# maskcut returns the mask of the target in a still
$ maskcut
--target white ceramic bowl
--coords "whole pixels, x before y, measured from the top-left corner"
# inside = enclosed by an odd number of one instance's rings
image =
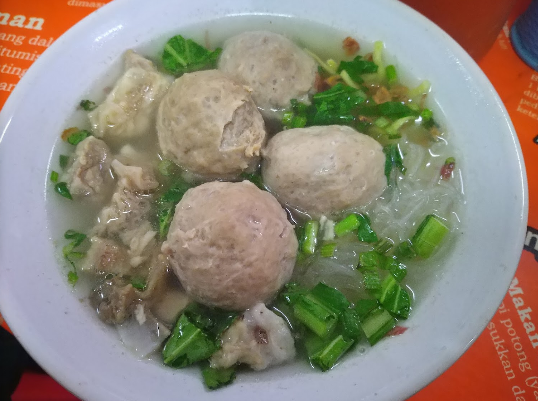
[[[527,215],[526,177],[520,148],[510,120],[493,87],[470,57],[440,29],[407,7],[390,0],[342,0],[338,3],[316,0],[297,2],[286,0],[214,0],[176,1],[116,0],[80,23],[59,39],[32,67],[11,95],[0,115],[0,306],[7,321],[20,341],[45,369],[70,390],[85,400],[166,400],[175,399],[210,400],[254,399],[258,401],[279,399],[296,400],[373,400],[404,399],[420,389],[450,366],[481,332],[496,310],[515,271],[520,255]],[[103,76],[126,49],[139,46],[154,38],[183,32],[187,25],[244,14],[270,14],[275,22],[288,17],[290,26],[302,29],[296,18],[318,22],[370,40],[383,40],[390,55],[412,76],[433,82],[432,94],[448,121],[448,127],[461,152],[460,161],[465,173],[466,219],[462,223],[463,234],[449,258],[442,274],[412,313],[406,334],[382,342],[365,355],[355,352],[335,369],[324,374],[297,364],[280,367],[261,373],[242,374],[233,386],[211,393],[205,391],[197,370],[171,370],[151,361],[138,360],[124,349],[113,331],[97,321],[92,310],[73,294],[58,266],[47,221],[45,184],[51,149],[73,108],[97,77]],[[253,21],[256,28],[270,27],[268,18]]]

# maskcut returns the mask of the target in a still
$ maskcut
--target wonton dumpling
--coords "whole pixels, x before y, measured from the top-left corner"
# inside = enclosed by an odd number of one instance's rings
[[[211,356],[210,363],[212,368],[228,368],[242,362],[255,370],[263,370],[270,366],[281,364],[294,358],[295,354],[294,339],[287,324],[282,317],[278,316],[262,303],[260,303],[245,311],[242,318],[236,319],[232,325],[223,333],[221,349]]]
[[[364,206],[380,195],[387,186],[387,180],[384,173],[385,165],[385,155],[379,142],[372,138],[346,126],[331,125],[333,126],[315,126],[285,130],[272,137],[263,152],[262,172],[264,184],[270,189],[281,202],[307,213],[316,218],[322,215],[330,215],[354,207]]]
[[[265,31],[248,31],[240,34],[229,39],[225,42],[219,62],[219,69],[236,81],[248,86],[252,91],[252,99],[261,110],[265,118],[280,118],[278,111],[289,107],[291,99],[307,100],[308,94],[313,92],[317,68],[316,62],[294,43],[282,35]]]
[[[155,115],[160,100],[170,85],[169,78],[159,73],[151,61],[129,50],[125,55],[125,71],[105,100],[94,110],[88,114],[95,136],[107,139],[124,139],[140,137],[154,130]]]

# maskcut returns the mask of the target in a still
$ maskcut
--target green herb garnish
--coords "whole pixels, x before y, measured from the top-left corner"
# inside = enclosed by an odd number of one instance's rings
[[[161,239],[165,239],[167,235],[170,225],[174,215],[176,205],[182,198],[188,189],[189,189],[193,186],[182,180],[179,180],[172,185],[162,196],[158,198],[156,202],[157,216],[159,228],[159,235]]]
[[[65,182],[57,182],[54,187],[54,190],[62,196],[66,198],[71,200],[73,199],[67,186],[67,183]]]
[[[91,132],[90,132],[86,130],[80,130],[68,136],[67,141],[68,143],[72,145],[76,145],[81,142],[88,137],[91,136]]]
[[[162,56],[162,63],[165,69],[169,72],[176,75],[199,70],[215,68],[217,61],[222,49],[218,48],[213,51],[209,50],[190,39],[185,39],[182,35],[177,35],[168,40],[164,48]]]
[[[65,169],[67,166],[69,162],[69,156],[65,155],[60,155],[59,158],[59,164],[62,169]]]
[[[362,56],[358,55],[351,61],[341,61],[338,67],[338,71],[339,73],[345,70],[349,75],[353,81],[359,84],[365,81],[360,75],[365,74],[376,73],[378,70],[378,66],[372,61],[365,60]]]
[[[57,172],[53,170],[52,172],[51,170],[50,178],[51,182],[56,183],[58,182],[59,176],[58,172]]]
[[[83,110],[87,111],[91,111],[97,108],[97,104],[94,102],[90,100],[85,99],[80,102],[80,106]]]
[[[136,289],[140,291],[144,291],[146,289],[147,285],[146,281],[143,279],[139,277],[133,277],[130,282],[132,286]]]
[[[230,384],[234,381],[236,376],[234,367],[217,369],[209,366],[202,367],[202,374],[204,383],[208,389],[213,390],[217,389]]]
[[[405,166],[403,164],[403,157],[400,148],[398,144],[391,144],[384,147],[383,151],[386,157],[385,166],[385,174],[387,178],[387,182],[390,183],[390,179],[393,168],[397,169],[403,174],[405,174],[406,170]]]

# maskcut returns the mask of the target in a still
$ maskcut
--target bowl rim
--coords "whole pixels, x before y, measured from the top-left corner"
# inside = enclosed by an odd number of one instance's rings
[[[110,17],[135,4],[143,1],[116,0],[94,12],[72,27],[64,34],[34,63],[9,97],[0,114],[0,154],[7,151],[3,145],[10,126],[13,113],[32,90],[32,84],[39,80],[40,72],[53,62],[55,57],[63,51],[64,47],[86,31],[103,18]],[[494,89],[478,66],[462,48],[435,25],[424,17],[402,4],[397,4],[392,0],[378,0],[388,7],[393,7],[434,32],[437,37],[442,37],[447,48],[460,62],[462,66],[478,83],[482,87],[488,90],[488,98],[506,120],[514,146],[516,158],[519,162],[519,173],[518,182],[521,188],[520,198],[517,203],[520,217],[514,231],[520,231],[522,244],[526,227],[528,212],[528,194],[526,173],[521,149],[514,129],[507,112]],[[11,299],[0,291],[0,303],[3,315],[16,336],[42,366],[68,389],[84,398],[94,397],[96,393],[76,385],[76,374],[68,373],[50,360],[54,357],[48,348],[41,348],[29,329],[28,323],[21,320],[14,309],[10,309]],[[420,383],[425,385],[434,379],[457,359],[461,356],[479,334],[486,326],[487,320],[472,339],[465,345],[449,352],[450,356],[437,365],[437,369],[427,372],[422,372]],[[521,252],[517,252],[513,244],[512,249],[507,250],[514,264],[512,269],[508,266],[505,277],[512,277],[515,272]],[[400,389],[404,394],[411,395],[417,388]],[[261,2],[255,2],[262,10],[266,10]],[[506,280],[504,287],[504,295],[510,282]],[[0,206],[0,215],[8,209],[4,205],[4,211]],[[491,309],[489,319],[494,315],[495,309]],[[0,274],[5,269],[0,265]],[[503,298],[498,297],[499,304]],[[496,288],[498,294],[501,288]],[[0,180],[0,188],[3,186]]]

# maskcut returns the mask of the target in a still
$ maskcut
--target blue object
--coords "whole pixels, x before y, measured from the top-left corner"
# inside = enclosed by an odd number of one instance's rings
[[[534,69],[538,71],[538,0],[533,0],[526,11],[516,20],[511,29],[510,37],[513,46],[518,55],[530,66]]]

